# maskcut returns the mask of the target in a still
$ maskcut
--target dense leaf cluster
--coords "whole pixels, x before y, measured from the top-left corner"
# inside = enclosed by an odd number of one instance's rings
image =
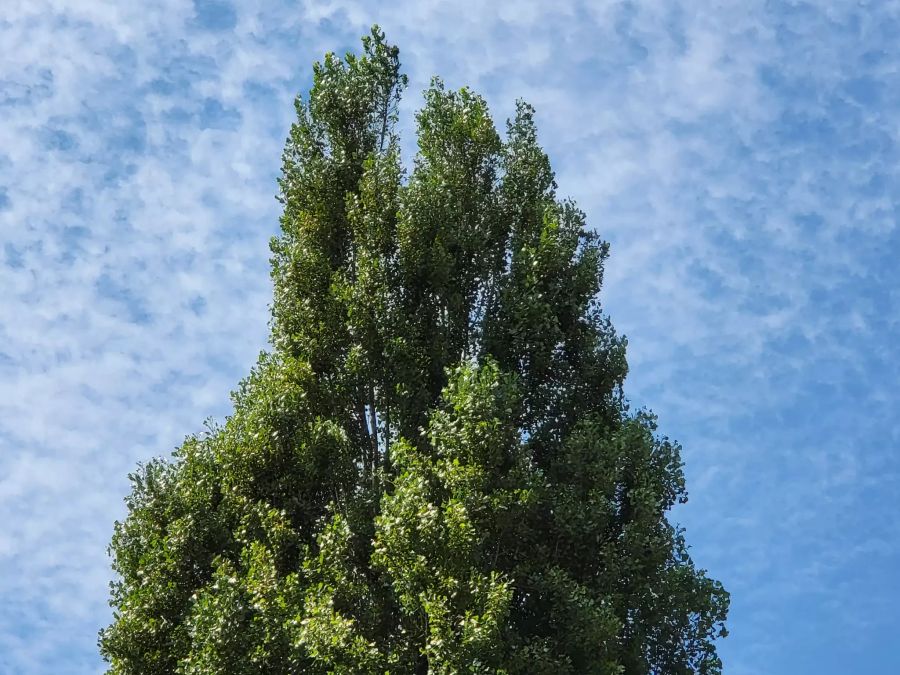
[[[691,563],[681,531],[668,523],[666,512],[686,496],[678,446],[657,435],[651,415],[630,412],[620,389],[626,373],[625,344],[601,312],[598,301],[607,246],[585,227],[584,216],[571,202],[557,200],[550,162],[537,144],[532,108],[522,102],[501,139],[482,98],[467,89],[452,92],[434,80],[418,115],[418,152],[409,175],[402,169],[396,128],[398,99],[405,84],[396,50],[377,29],[364,39],[362,56],[328,57],[314,68],[314,86],[297,111],[283,157],[281,235],[271,242],[274,289],[271,347],[233,395],[234,411],[224,424],[187,440],[170,461],[154,460],[135,472],[126,521],[117,524],[111,547],[117,579],[112,586],[113,624],[101,632],[100,645],[112,673],[624,673],[716,673],[721,668],[713,643],[724,631],[728,594]]]

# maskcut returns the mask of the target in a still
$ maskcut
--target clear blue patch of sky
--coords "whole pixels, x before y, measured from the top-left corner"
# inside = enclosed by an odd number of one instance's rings
[[[103,273],[98,278],[95,284],[95,289],[98,297],[111,302],[113,313],[123,316],[129,321],[137,324],[148,324],[152,322],[152,317],[142,297],[120,280],[115,279],[108,273]]]
[[[193,0],[195,15],[195,26],[202,29],[213,31],[227,31],[233,29],[237,22],[237,12],[233,4],[224,0]]]
[[[199,118],[201,128],[224,129],[233,129],[237,128],[241,120],[241,115],[239,111],[234,108],[225,108],[220,101],[214,98],[206,98],[203,103]]]
[[[4,264],[9,267],[14,268],[20,268],[24,266],[24,257],[23,252],[11,243],[8,242],[4,244]]]
[[[7,106],[29,106],[35,104],[41,99],[45,99],[51,95],[53,88],[53,74],[49,69],[31,66],[16,74],[5,77],[0,77],[0,107]]]

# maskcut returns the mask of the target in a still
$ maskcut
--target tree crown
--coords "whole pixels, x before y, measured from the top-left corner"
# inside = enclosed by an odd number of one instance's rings
[[[501,138],[484,99],[468,89],[450,90],[434,79],[417,116],[418,152],[409,175],[401,165],[397,131],[399,98],[405,86],[397,51],[376,27],[363,41],[362,53],[316,63],[308,97],[296,99],[296,115],[283,152],[281,233],[271,241],[273,292],[271,347],[233,394],[234,412],[223,424],[186,440],[170,461],[154,460],[135,471],[126,520],[116,525],[111,547],[117,579],[112,583],[113,624],[101,632],[100,647],[113,673],[461,673],[716,673],[721,667],[713,639],[723,635],[729,595],[691,562],[682,531],[667,522],[667,510],[686,497],[679,446],[658,435],[652,414],[630,412],[622,391],[626,345],[601,310],[599,295],[609,246],[586,227],[585,216],[571,201],[559,200],[549,160],[538,142],[533,108],[521,101]]]

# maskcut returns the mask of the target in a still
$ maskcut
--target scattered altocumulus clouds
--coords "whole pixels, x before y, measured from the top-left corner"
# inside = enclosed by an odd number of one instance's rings
[[[890,645],[900,593],[900,469],[896,345],[900,279],[897,223],[900,87],[900,5],[896,2],[445,2],[263,2],[200,1],[5,0],[0,18],[0,611],[0,673],[97,673],[96,631],[108,622],[106,546],[136,462],[167,453],[207,418],[228,413],[228,393],[265,345],[269,288],[267,240],[277,230],[276,176],[294,94],[307,88],[311,62],[327,50],[346,51],[377,20],[399,46],[412,83],[404,105],[406,131],[430,75],[441,74],[450,86],[471,85],[488,97],[500,125],[522,96],[537,106],[544,143],[558,170],[561,193],[574,197],[613,247],[603,299],[618,328],[630,337],[630,396],[660,414],[662,430],[683,442],[692,501],[675,515],[687,528],[695,559],[733,591],[732,635],[720,646],[728,674],[895,672],[900,656]]]

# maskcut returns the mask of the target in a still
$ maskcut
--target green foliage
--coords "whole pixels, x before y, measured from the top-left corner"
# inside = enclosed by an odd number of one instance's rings
[[[126,520],[117,524],[110,549],[117,578],[112,585],[113,624],[101,632],[100,647],[112,673],[667,673],[720,673],[714,640],[725,634],[728,593],[693,565],[681,531],[666,520],[670,507],[686,499],[679,447],[658,435],[652,415],[630,412],[622,393],[626,346],[602,313],[598,298],[608,246],[586,228],[584,215],[573,203],[557,200],[551,164],[537,143],[533,109],[521,102],[502,139],[481,96],[433,81],[418,117],[418,155],[408,177],[401,165],[396,126],[398,101],[405,84],[396,50],[376,28],[363,41],[363,54],[316,64],[309,98],[298,103],[283,157],[281,235],[272,241],[272,347],[234,393],[234,412],[225,423],[187,440],[170,461],[155,460],[135,471]]]

